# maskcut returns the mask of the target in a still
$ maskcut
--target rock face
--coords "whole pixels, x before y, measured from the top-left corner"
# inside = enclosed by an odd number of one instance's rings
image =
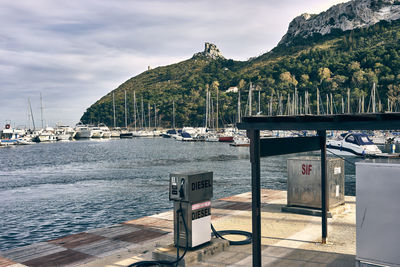
[[[279,43],[279,45],[289,45],[292,41],[294,37],[309,37],[316,33],[324,35],[330,33],[332,30],[337,29],[344,31],[370,26],[384,20],[387,21],[392,21],[400,18],[400,0],[353,0],[348,2],[336,5],[317,15],[313,14],[303,14],[293,19],[289,26],[288,30]]]
[[[224,58],[222,54],[215,44],[210,43],[206,42],[205,43],[205,48],[203,52],[201,52],[194,54],[194,58],[196,56],[203,56],[214,59],[223,58]]]

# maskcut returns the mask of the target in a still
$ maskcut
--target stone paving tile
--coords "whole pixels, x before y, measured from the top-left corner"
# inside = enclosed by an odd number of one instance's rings
[[[355,265],[355,255],[349,255],[336,253],[307,250],[295,248],[290,248],[274,246],[263,246],[262,255],[262,266],[278,266],[282,267],[287,266],[326,266],[337,267],[341,266],[346,267]],[[251,266],[252,262],[252,257],[253,256],[249,255],[241,260],[232,263],[232,266],[238,267],[241,266]],[[230,246],[229,252],[235,247]]]
[[[16,262],[10,260],[2,257],[0,257],[0,267],[5,267],[15,264]]]
[[[144,216],[146,217],[143,217],[136,219],[124,222],[123,224],[130,224],[146,226],[153,224],[159,221],[161,219],[148,216]]]
[[[216,214],[212,212],[211,216],[211,220],[214,221],[222,218],[226,215],[220,214]]]
[[[50,244],[46,242],[41,242],[39,243],[38,243],[5,251],[1,252],[1,256],[12,260],[19,263],[27,261],[36,258],[64,251],[66,250],[65,248],[52,244]]]
[[[224,209],[235,210],[251,210],[252,206],[251,207],[251,203],[243,202],[233,202],[233,201],[228,205],[222,208]]]
[[[150,217],[162,219],[169,220],[171,220],[172,222],[173,218],[173,211],[168,211],[166,212],[161,213],[153,215],[150,216]]]
[[[89,244],[100,240],[104,240],[106,238],[101,236],[83,232],[84,233],[80,233],[67,236],[50,241],[49,242],[49,243],[61,246],[67,248],[72,248],[87,244]]]
[[[75,265],[84,263],[90,261],[96,257],[76,251],[70,250],[67,250],[60,252],[41,257],[35,258],[28,261],[22,263],[31,267],[37,267],[62,266]]]
[[[242,193],[244,194],[235,195],[227,197],[221,199],[219,200],[225,201],[242,202],[251,202],[252,200],[252,198],[251,193]]]
[[[106,240],[101,240],[93,243],[77,247],[76,247],[72,250],[77,251],[90,255],[100,257],[102,257],[116,253],[122,249],[135,247],[136,245],[129,242],[125,242],[117,240],[116,240],[104,239]]]
[[[245,253],[241,253],[234,251],[226,251],[219,253],[205,260],[204,263],[217,264],[221,264],[228,265],[233,264],[240,261],[249,256],[249,254]]]
[[[212,201],[211,207],[214,209],[215,208],[220,209],[224,209],[225,206],[229,206],[231,203],[227,201],[224,201],[219,200],[215,201]]]
[[[158,229],[164,231],[172,231],[173,229],[173,222],[172,220],[168,220],[150,217],[144,217],[142,218],[122,223],[128,225],[129,225],[140,228],[145,228]]]
[[[262,259],[262,266],[284,267],[318,267],[327,266],[324,264],[311,262],[305,261],[292,260],[284,259],[280,259],[264,257]]]
[[[141,230],[131,233],[119,236],[114,238],[114,239],[127,242],[138,243],[157,238],[167,234],[167,232],[156,231],[144,229],[141,229]]]
[[[131,233],[140,230],[140,229],[135,227],[131,225],[117,224],[118,225],[113,225],[109,227],[94,229],[85,232],[92,234],[98,235],[104,237],[111,238],[125,234]]]
[[[282,203],[286,203],[287,196],[287,192],[285,191],[274,190],[266,189],[262,189],[261,192],[261,203],[274,203],[278,202]]]

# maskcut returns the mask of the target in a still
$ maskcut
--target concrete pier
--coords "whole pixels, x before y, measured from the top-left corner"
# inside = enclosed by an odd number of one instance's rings
[[[89,267],[100,266],[119,267],[126,266],[136,261],[152,259],[155,251],[167,248],[173,243],[173,210],[141,218],[104,228],[89,230],[85,232],[27,246],[0,252],[0,267],[35,266],[85,266]],[[355,242],[355,197],[345,196],[345,206],[337,213],[332,212],[332,218],[328,218],[328,239],[327,244],[321,244],[321,217],[281,212],[281,208],[287,204],[285,191],[263,189],[261,193],[262,211],[262,266],[354,266],[356,249]],[[212,201],[212,223],[217,230],[243,230],[251,232],[251,193],[245,193],[217,200]],[[242,246],[228,246],[222,251],[187,264],[187,266],[252,266],[251,244]],[[231,239],[241,239],[236,236],[225,236]]]

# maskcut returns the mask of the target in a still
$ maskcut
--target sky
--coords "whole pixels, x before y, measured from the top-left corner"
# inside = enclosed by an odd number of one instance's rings
[[[55,124],[76,125],[85,110],[103,96],[130,78],[146,71],[148,66],[153,68],[179,62],[190,58],[193,54],[204,50],[204,42],[215,43],[226,58],[237,60],[245,60],[262,54],[274,48],[285,33],[291,20],[302,13],[319,13],[344,0],[216,0],[72,0],[64,1],[42,0],[0,0],[0,129],[8,122],[14,126],[29,127],[28,112],[30,100],[36,126],[41,126],[41,114],[40,93],[42,96],[44,125],[54,126]]]

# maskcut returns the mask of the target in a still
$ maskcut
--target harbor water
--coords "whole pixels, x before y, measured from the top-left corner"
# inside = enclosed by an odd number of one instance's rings
[[[201,170],[214,171],[214,199],[251,191],[251,178],[248,147],[231,147],[225,143],[211,142],[192,143],[180,142],[172,139],[152,138],[137,139],[93,140],[67,142],[45,143],[29,146],[19,146],[0,149],[0,251],[33,243],[118,223],[171,209],[171,204],[168,199],[168,173]],[[295,155],[262,158],[261,165],[262,188],[286,190],[286,159]],[[355,169],[353,165],[346,163],[346,194],[355,195]],[[363,159],[350,157],[346,159],[353,162]]]

